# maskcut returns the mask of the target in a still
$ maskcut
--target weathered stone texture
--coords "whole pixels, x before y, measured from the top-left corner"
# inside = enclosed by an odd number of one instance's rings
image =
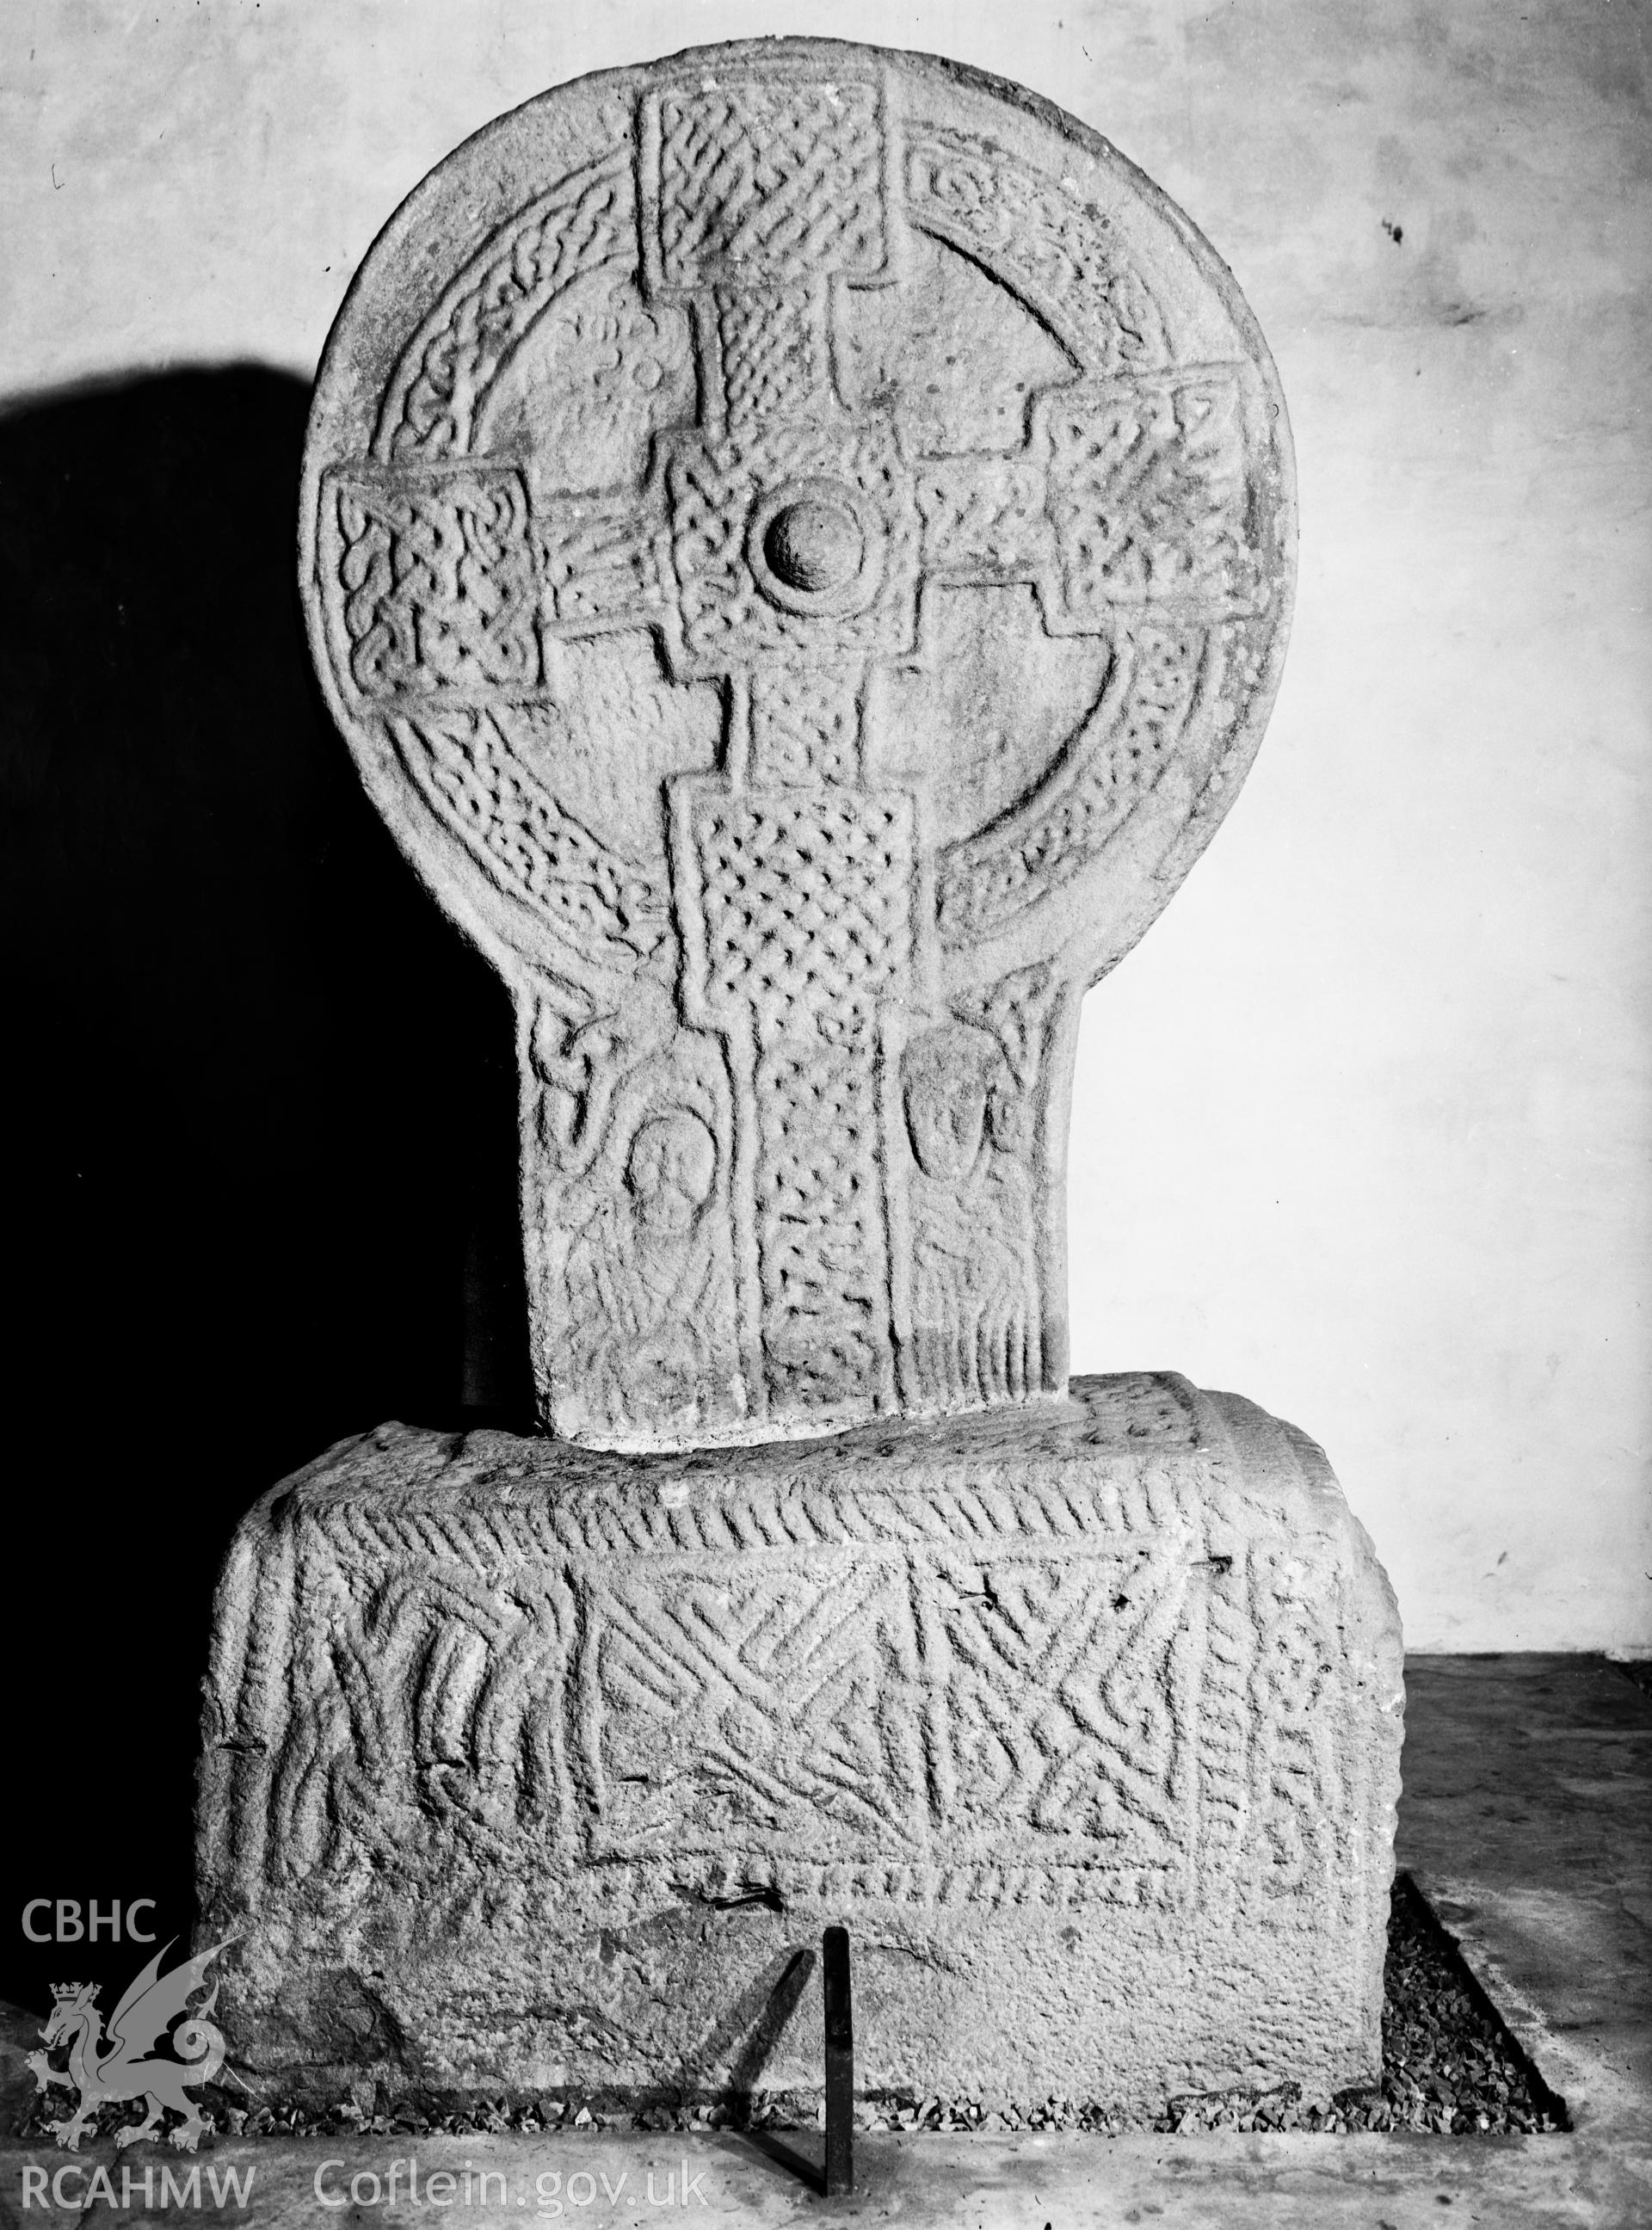
[[[1295,2079],[1320,2090],[1375,2074],[1401,1727],[1399,1632],[1388,1586],[1318,1449],[1246,1402],[1145,1375],[1076,1381],[1071,1396],[1028,1410],[726,1453],[633,1459],[482,1431],[460,1440],[393,1426],[340,1447],[266,1497],[241,1527],[218,1595],[200,1818],[203,1925],[216,1937],[240,1929],[219,2012],[245,2063],[309,2079],[715,2090],[820,2081],[818,1981],[774,2037],[769,2008],[794,1955],[841,1920],[855,1942],[860,2084],[1108,2096]]]
[[[301,493],[302,589],[321,681],[371,795],[419,873],[510,984],[517,1013],[525,1269],[543,1441],[384,1430],[279,1488],[244,1524],[219,1595],[199,1855],[206,1926],[242,1931],[222,2001],[245,2058],[289,2072],[701,2091],[817,2079],[818,2004],[793,1962],[835,1920],[853,1930],[862,2085],[1127,2094],[1294,2078],[1324,2089],[1374,2072],[1399,1735],[1399,1645],[1388,1587],[1316,1449],[1245,1403],[1158,1376],[1067,1382],[1063,1183],[1078,1003],[1164,906],[1230,803],[1259,741],[1283,656],[1295,550],[1291,445],[1272,363],[1229,274],[1182,215],[1095,134],[1028,95],[944,63],[816,42],[705,50],[558,89],[487,128],[437,168],[380,235],[334,328],[318,383]]]
[[[487,127],[433,171],[373,247],[328,343],[306,448],[301,580],[319,673],[372,796],[431,889],[510,983],[518,1015],[525,1254],[541,1422],[569,1439],[629,1448],[758,1440],[1059,1394],[1067,1375],[1063,1177],[1078,1001],[1164,906],[1231,802],[1260,739],[1284,654],[1296,537],[1290,438],[1272,362],[1229,274],[1183,216],[1094,132],[1013,89],[944,63],[823,41],[719,48],[561,87]]]

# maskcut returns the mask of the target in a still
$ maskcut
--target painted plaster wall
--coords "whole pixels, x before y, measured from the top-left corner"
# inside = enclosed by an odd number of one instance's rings
[[[1183,203],[1235,268],[1277,356],[1295,428],[1302,493],[1301,581],[1294,646],[1268,742],[1229,822],[1169,913],[1087,1008],[1074,1114],[1070,1208],[1074,1366],[1168,1365],[1259,1400],[1321,1439],[1397,1582],[1411,1644],[1427,1649],[1646,1647],[1652,1634],[1647,1444],[1649,814],[1649,265],[1652,261],[1648,10],[1616,1],[1264,1],[1209,9],[1154,0],[915,6],[892,0],[11,0],[0,22],[0,399],[170,365],[255,360],[308,376],[354,263],[401,197],[460,137],[562,77],[709,39],[807,29],[944,52],[1025,82],[1100,127]]]

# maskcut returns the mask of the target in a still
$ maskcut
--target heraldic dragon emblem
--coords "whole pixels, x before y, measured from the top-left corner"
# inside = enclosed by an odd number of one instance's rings
[[[203,1982],[205,1970],[232,1937],[161,1975],[159,1969],[173,1938],[159,1950],[126,1990],[107,2023],[107,2049],[102,2049],[102,2017],[95,2005],[98,1984],[54,1986],[55,2008],[41,2035],[47,2049],[30,2053],[27,2061],[42,2093],[54,2083],[79,2089],[79,2104],[72,2117],[48,2124],[60,2145],[74,2151],[91,2117],[105,2105],[143,2098],[147,2118],[113,2133],[117,2149],[158,2134],[164,2110],[184,2115],[183,2124],[170,2131],[171,2142],[181,2150],[194,2151],[207,2124],[187,2089],[211,2082],[223,2062],[225,2046],[222,2033],[210,2020],[219,1989],[216,1980],[206,2000],[170,2037],[172,2057],[154,2049]],[[48,2066],[48,2051],[67,2042],[69,2065],[63,2072]]]

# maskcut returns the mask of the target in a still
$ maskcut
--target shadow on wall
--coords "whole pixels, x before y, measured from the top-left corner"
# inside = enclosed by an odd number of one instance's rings
[[[526,1422],[527,1376],[516,1205],[514,1067],[509,1008],[497,980],[427,899],[366,801],[312,680],[294,575],[296,489],[308,390],[293,378],[247,368],[165,376],[22,408],[0,420],[0,608],[6,640],[0,801],[8,1240],[16,1377],[8,1404],[11,1835],[20,1897],[0,1921],[0,1991],[38,2005],[76,1950],[19,1949],[21,1899],[157,1897],[162,1935],[184,1927],[197,1708],[210,1586],[232,1524],[256,1493],[335,1440],[392,1415],[424,1423]],[[119,1989],[142,1954],[80,1947],[79,1962]]]

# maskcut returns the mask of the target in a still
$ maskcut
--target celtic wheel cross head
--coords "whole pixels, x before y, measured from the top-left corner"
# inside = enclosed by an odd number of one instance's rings
[[[331,337],[310,427],[302,506],[303,591],[322,681],[372,796],[434,893],[507,978],[518,1013],[523,1219],[536,1382],[546,1428],[594,1444],[640,1447],[750,1440],[1058,1395],[1066,1382],[1063,1167],[1077,1002],[1163,906],[1230,802],[1260,738],[1284,651],[1294,533],[1289,439],[1270,359],[1229,276],[1189,222],[1102,140],[1052,109],[947,64],[821,42],[703,50],[561,88],[496,122],[432,172],[373,248]]]

